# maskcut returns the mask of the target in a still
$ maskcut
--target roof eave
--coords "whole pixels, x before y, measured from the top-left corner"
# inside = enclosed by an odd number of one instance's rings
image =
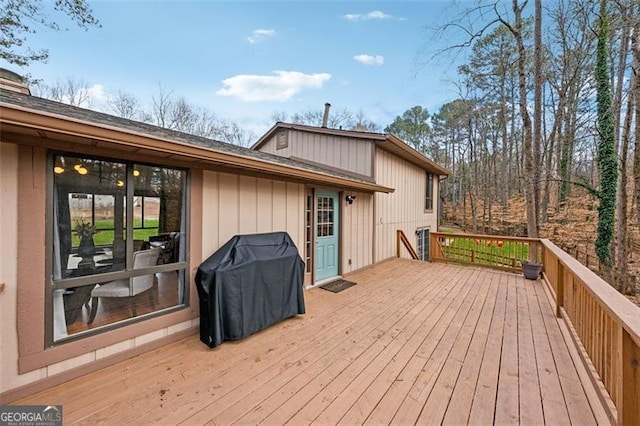
[[[442,167],[432,160],[417,151],[406,144],[403,140],[392,134],[387,134],[385,140],[393,144],[400,149],[410,157],[416,161],[423,165],[424,168],[441,176],[447,176],[452,175],[450,171]]]
[[[375,184],[291,166],[265,160],[199,146],[166,138],[159,137],[108,125],[95,123],[75,118],[19,106],[4,102],[0,102],[0,107],[3,111],[0,115],[0,123],[56,133],[83,137],[177,156],[229,165],[284,178],[292,178],[310,182],[319,182],[340,187],[368,192],[379,192],[390,193],[395,189]]]

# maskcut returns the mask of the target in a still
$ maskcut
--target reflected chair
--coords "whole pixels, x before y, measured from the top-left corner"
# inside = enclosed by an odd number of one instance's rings
[[[132,315],[136,317],[135,296],[139,294],[152,289],[154,283],[155,273],[145,275],[103,283],[92,290],[91,295],[91,311],[88,323],[90,324],[94,321],[97,311],[99,298],[110,297],[125,297],[129,298]],[[158,248],[133,252],[133,269],[139,269],[151,267],[157,264],[161,249]],[[155,307],[152,290],[149,294],[151,306]]]

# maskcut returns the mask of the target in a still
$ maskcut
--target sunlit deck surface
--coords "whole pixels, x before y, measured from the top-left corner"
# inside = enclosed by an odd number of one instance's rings
[[[489,270],[394,259],[348,277],[358,285],[337,294],[317,288],[305,292],[307,313],[285,321],[241,341],[227,342],[212,351],[193,336],[18,401],[22,404],[62,404],[65,424],[78,422],[116,424],[253,424],[262,422],[268,424],[466,424],[571,424],[584,425],[609,422],[582,365],[571,357],[569,337],[557,321],[542,283],[525,280],[518,275]]]

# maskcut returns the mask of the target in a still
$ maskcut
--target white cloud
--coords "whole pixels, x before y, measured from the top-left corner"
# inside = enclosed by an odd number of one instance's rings
[[[253,31],[251,36],[247,37],[248,42],[252,44],[253,44],[265,38],[274,36],[276,33],[276,31],[272,29],[257,29]]]
[[[365,65],[380,66],[384,64],[384,58],[382,55],[378,55],[372,56],[374,55],[360,54],[362,55],[357,55],[353,56],[353,59]]]
[[[331,78],[331,74],[325,73],[306,74],[301,72],[293,71],[275,71],[273,75],[250,75],[242,74],[231,77],[221,81],[225,87],[217,91],[216,94],[222,96],[231,96],[247,102],[266,101],[287,101],[302,90],[306,88],[320,88]]]
[[[102,84],[95,84],[91,86],[87,89],[87,90],[89,98],[97,102],[106,102],[107,98],[107,96],[104,90],[104,88]]]
[[[394,19],[393,15],[390,15],[378,10],[375,10],[365,14],[347,14],[342,17],[345,19],[354,22],[372,20],[385,20]]]

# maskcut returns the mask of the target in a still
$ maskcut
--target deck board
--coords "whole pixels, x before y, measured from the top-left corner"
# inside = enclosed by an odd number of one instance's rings
[[[496,297],[499,285],[499,280],[492,279],[491,275],[487,274],[491,287],[488,294],[475,330],[473,332],[472,339],[468,350],[465,356],[459,376],[452,393],[449,406],[456,408],[447,411],[442,423],[448,425],[457,425],[464,424],[468,422],[474,395],[480,372],[482,361],[482,356],[485,352],[491,324],[491,321],[496,303]]]
[[[337,294],[314,288],[305,293],[307,313],[280,323],[240,341],[228,342],[210,351],[193,336],[20,400],[18,404],[63,404],[65,424],[313,424],[465,424],[570,424],[595,424],[605,418],[589,381],[574,362],[542,283],[508,273],[396,259],[348,276],[359,285]]]

